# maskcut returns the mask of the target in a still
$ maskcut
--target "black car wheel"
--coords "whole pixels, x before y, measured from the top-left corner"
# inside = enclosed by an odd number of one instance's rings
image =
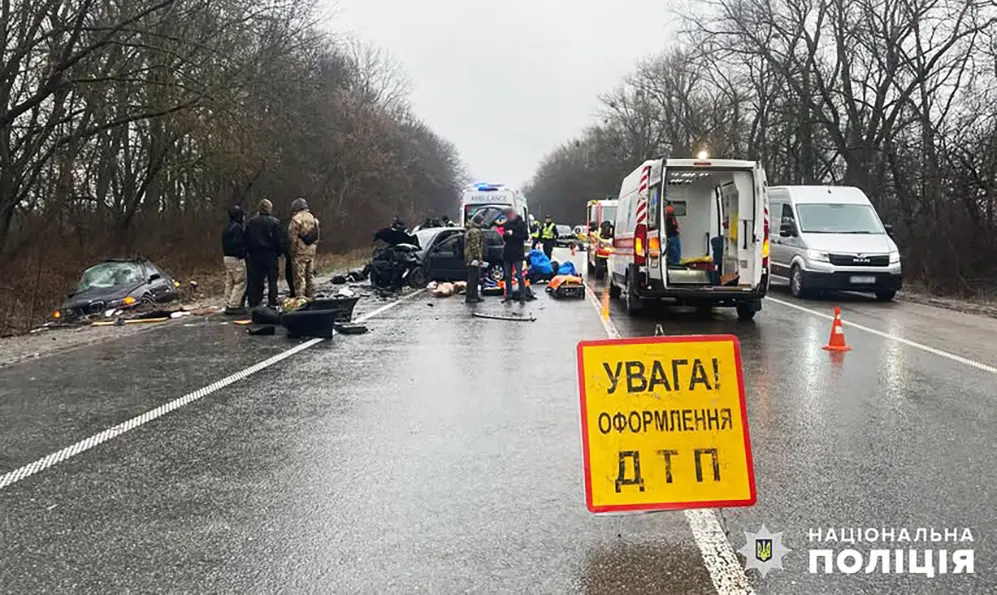
[[[790,280],[790,291],[793,296],[797,298],[804,298],[808,296],[808,291],[806,288],[802,269],[797,264],[792,266]]]
[[[504,277],[504,270],[502,264],[491,264],[486,270],[487,277],[493,281],[498,282],[502,281]]]
[[[409,274],[407,281],[410,287],[417,289],[425,288],[427,285],[427,280],[428,276],[425,268],[421,266],[414,268]]]
[[[736,309],[738,320],[745,322],[752,321],[757,311],[756,303],[742,302],[736,305]]]

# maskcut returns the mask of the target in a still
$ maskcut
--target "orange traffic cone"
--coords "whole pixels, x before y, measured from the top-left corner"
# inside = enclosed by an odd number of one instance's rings
[[[839,307],[835,307],[834,315],[829,342],[823,349],[828,351],[841,352],[845,352],[852,349],[846,345],[842,321],[841,320],[841,312]]]

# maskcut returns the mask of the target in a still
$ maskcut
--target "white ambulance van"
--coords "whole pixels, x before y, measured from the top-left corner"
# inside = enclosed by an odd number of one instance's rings
[[[493,207],[507,208],[514,207],[523,219],[528,222],[533,221],[525,195],[518,189],[499,184],[478,183],[466,187],[462,192],[461,201],[461,214],[460,225],[464,228],[478,210]]]
[[[735,307],[740,320],[751,320],[759,309],[769,286],[769,218],[766,175],[761,165],[752,161],[697,159],[654,159],[645,162],[624,179],[620,189],[612,251],[609,257],[610,295],[624,299],[628,313],[635,314],[650,300],[664,300],[708,311],[715,307]],[[667,257],[666,209],[670,206],[674,214],[680,242],[680,259],[669,264]]]

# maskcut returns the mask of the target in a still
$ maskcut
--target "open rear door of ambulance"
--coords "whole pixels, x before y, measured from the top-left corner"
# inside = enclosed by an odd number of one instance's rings
[[[762,272],[761,264],[764,215],[764,193],[763,188],[765,173],[760,164],[752,163],[752,167],[734,173],[734,183],[738,196],[737,246],[739,279],[737,285],[742,288],[749,287],[753,288],[758,286],[761,280]]]
[[[665,258],[664,215],[663,203],[665,174],[665,159],[659,159],[652,165],[649,177],[650,181],[647,210],[647,240],[648,244],[647,249],[648,259],[647,263],[648,283],[651,287],[660,290],[665,288],[667,284],[667,259]]]

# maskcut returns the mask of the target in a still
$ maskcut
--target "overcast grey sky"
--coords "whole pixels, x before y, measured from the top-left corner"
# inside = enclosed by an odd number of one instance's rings
[[[414,87],[412,99],[414,111],[440,134],[455,143],[472,176],[493,183],[522,184],[528,180],[544,153],[594,121],[598,94],[611,89],[632,67],[638,58],[661,51],[670,40],[669,0],[322,0],[331,28],[377,44],[402,64]]]

